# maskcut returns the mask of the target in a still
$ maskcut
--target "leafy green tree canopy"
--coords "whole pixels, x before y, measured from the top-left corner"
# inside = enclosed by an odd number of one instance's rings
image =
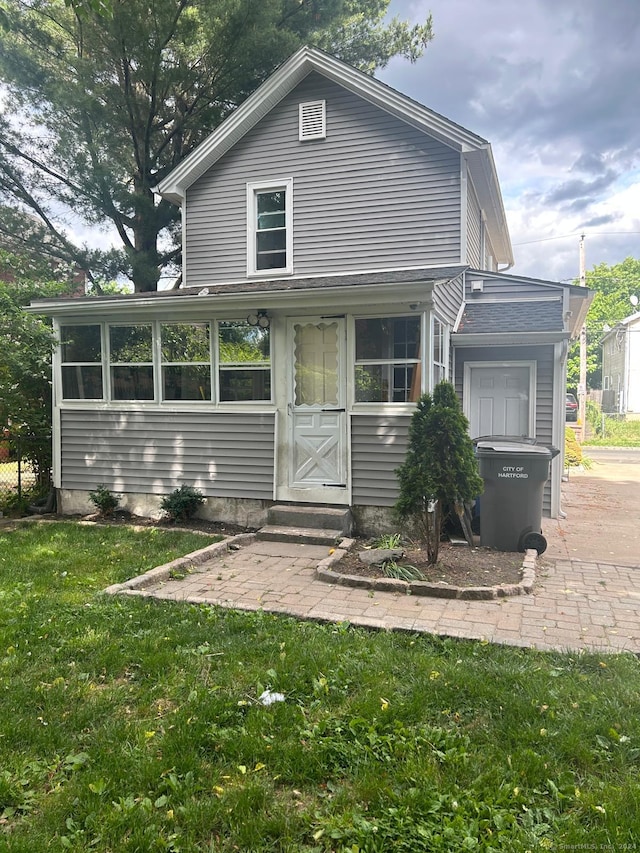
[[[640,260],[629,257],[622,262],[611,266],[602,263],[586,273],[586,285],[596,293],[586,319],[587,337],[587,385],[592,388],[600,388],[602,384],[602,352],[600,343],[603,336],[605,324],[611,327],[638,309],[631,304],[630,297],[634,295],[640,298]],[[579,382],[579,346],[575,342],[569,354],[568,365],[568,386],[575,389]]]
[[[0,428],[10,427],[12,433],[19,433],[28,440],[27,453],[33,463],[39,479],[43,482],[47,481],[50,462],[51,401],[51,354],[56,342],[51,328],[43,319],[26,313],[23,309],[32,299],[53,296],[69,290],[71,284],[51,281],[52,271],[46,265],[37,263],[33,258],[19,258],[0,248]]]
[[[399,54],[414,62],[432,37],[430,16],[422,26],[385,18],[389,0],[0,0],[0,82],[4,84],[0,134],[0,203],[5,202],[0,231],[17,236],[10,208],[35,214],[39,224],[22,238],[45,246],[50,253],[87,271],[94,283],[124,273],[131,278],[137,291],[156,290],[162,271],[175,274],[180,258],[178,209],[153,195],[153,188],[283,61],[303,44],[317,46],[370,74]],[[123,248],[105,253],[72,242],[68,225],[79,222],[93,226],[110,224],[116,228]]]

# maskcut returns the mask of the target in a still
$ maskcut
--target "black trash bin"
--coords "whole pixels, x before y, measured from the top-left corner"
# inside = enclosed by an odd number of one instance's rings
[[[480,545],[503,551],[522,551],[531,548],[543,554],[547,544],[541,532],[543,495],[545,483],[549,477],[551,460],[560,452],[557,448],[540,445],[532,439],[516,439],[510,436],[495,436],[475,439],[480,474],[484,483],[484,491],[481,498],[480,527]]]

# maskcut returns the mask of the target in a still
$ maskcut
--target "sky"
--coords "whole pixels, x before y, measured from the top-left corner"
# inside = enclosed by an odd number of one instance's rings
[[[514,274],[559,281],[571,280],[579,276],[579,240],[584,232],[587,271],[600,263],[615,264],[630,256],[640,259],[640,0],[391,0],[388,13],[419,23],[432,13],[434,38],[415,65],[397,58],[375,75],[389,85],[491,142],[515,256]]]

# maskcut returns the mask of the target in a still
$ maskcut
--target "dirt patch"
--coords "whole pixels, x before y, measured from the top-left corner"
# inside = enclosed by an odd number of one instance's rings
[[[414,567],[420,570],[424,580],[434,583],[443,583],[458,587],[481,587],[516,584],[520,582],[522,574],[523,553],[504,552],[482,547],[471,548],[466,544],[454,545],[443,542],[440,547],[438,563],[434,565],[428,565],[425,551],[411,547],[404,548],[404,556],[396,562],[399,567]],[[372,546],[368,540],[356,540],[353,546],[343,558],[332,564],[331,570],[340,574],[376,578],[388,577],[380,566],[368,566],[358,558],[359,552]]]

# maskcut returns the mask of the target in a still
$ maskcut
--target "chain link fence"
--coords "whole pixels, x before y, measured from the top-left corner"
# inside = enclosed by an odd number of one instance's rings
[[[0,432],[0,511],[5,513],[27,509],[31,503],[41,504],[51,491],[51,435],[35,436],[14,433],[6,429]]]

